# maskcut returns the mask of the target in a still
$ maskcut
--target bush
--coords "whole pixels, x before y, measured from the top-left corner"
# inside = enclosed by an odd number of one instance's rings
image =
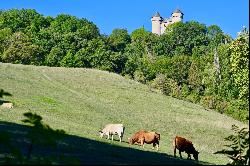
[[[170,78],[169,77],[166,81],[166,87],[171,90],[170,92],[170,96],[174,97],[179,98],[181,94],[181,91],[179,87],[177,82],[174,80]]]
[[[231,101],[229,107],[228,105],[228,109],[225,112],[226,114],[231,116],[232,117],[236,119],[244,122],[248,118],[249,118],[248,106],[248,102],[243,100],[237,99],[239,100],[233,100]]]
[[[186,99],[187,99],[192,102],[194,103],[198,103],[200,101],[200,97],[198,93],[196,91],[192,91],[191,94],[186,97]]]
[[[219,113],[223,114],[228,108],[230,104],[229,102],[225,101],[217,101],[216,104],[216,109]]]
[[[189,94],[190,96],[190,91],[188,85],[187,84],[183,84],[182,88],[181,89],[181,97],[185,99]]]
[[[143,72],[136,70],[134,73],[134,80],[135,80],[141,83],[146,83],[146,80],[144,75]]]
[[[201,98],[200,103],[205,107],[211,109],[215,109],[216,105],[216,101],[215,97],[211,96],[205,96]]]
[[[228,150],[229,149],[224,149],[220,151],[215,152],[215,154],[223,154],[227,155],[230,159],[230,163],[229,161],[228,165],[249,165],[249,129],[247,132],[247,128],[243,128],[241,129],[237,126],[236,125],[232,125],[232,129],[234,133],[234,135],[231,135],[225,138],[223,138],[227,141],[231,141],[231,144],[224,146],[231,148]]]
[[[172,79],[166,77],[166,75],[162,74],[158,74],[155,79],[151,82],[150,86],[152,87],[150,88],[154,88],[160,90],[162,94],[169,95],[173,97],[177,97],[176,98],[180,97],[181,93],[180,89],[176,81]]]
[[[170,91],[171,90],[167,88],[166,85],[166,76],[163,74],[158,74],[155,79],[151,82],[150,87],[153,88],[160,90],[162,94],[169,95]]]

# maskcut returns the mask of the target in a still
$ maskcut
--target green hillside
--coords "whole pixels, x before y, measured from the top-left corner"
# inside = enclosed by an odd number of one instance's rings
[[[242,123],[231,118],[213,111],[207,111],[201,106],[163,95],[155,91],[150,90],[147,86],[134,81],[126,79],[117,74],[107,72],[93,69],[74,68],[44,67],[8,64],[0,63],[0,87],[14,96],[4,96],[4,100],[10,101],[14,103],[14,109],[6,109],[0,108],[0,129],[4,129],[3,124],[7,124],[11,127],[25,125],[21,120],[24,119],[23,113],[30,111],[42,116],[44,122],[48,124],[55,129],[62,129],[73,138],[80,141],[74,143],[78,146],[77,153],[84,155],[89,163],[98,163],[98,158],[100,163],[115,164],[134,163],[139,164],[143,162],[169,164],[174,163],[185,162],[192,163],[186,160],[173,159],[172,139],[176,135],[184,136],[192,141],[196,149],[200,152],[199,156],[199,160],[205,163],[218,164],[226,164],[229,160],[225,156],[213,153],[224,148],[225,142],[223,138],[231,134],[231,125],[235,124],[241,127],[246,126]],[[155,130],[161,134],[160,147],[159,153],[152,149],[152,145],[146,145],[144,150],[140,147],[136,145],[131,146],[127,144],[127,140],[132,134],[140,129],[151,130]],[[116,141],[112,142],[105,139],[99,138],[99,131],[106,123],[122,123],[126,126],[123,142]],[[92,152],[95,156],[86,155],[88,150]],[[187,155],[183,152],[182,156],[187,159]],[[86,161],[81,156],[82,162]],[[86,144],[82,145],[84,139]],[[118,141],[118,137],[113,137]],[[147,151],[155,153],[146,153]],[[97,160],[93,160],[96,156]]]

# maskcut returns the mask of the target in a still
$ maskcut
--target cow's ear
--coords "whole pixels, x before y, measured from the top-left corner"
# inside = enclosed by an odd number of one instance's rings
[[[99,133],[104,133],[101,131],[99,131]]]

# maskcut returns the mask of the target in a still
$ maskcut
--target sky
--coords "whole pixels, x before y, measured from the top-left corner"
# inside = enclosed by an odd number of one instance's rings
[[[85,18],[95,24],[100,29],[101,34],[110,35],[115,28],[120,28],[127,29],[129,33],[130,33],[139,28],[144,27],[147,31],[151,31],[152,27],[150,18],[158,11],[163,18],[169,18],[174,10],[178,8],[184,13],[183,22],[190,21],[197,21],[208,26],[213,25],[217,25],[221,28],[223,32],[234,38],[236,37],[238,32],[245,26],[249,29],[249,0],[0,0],[0,10],[17,9],[35,9],[36,11],[44,16],[50,16],[55,17],[60,14],[67,14],[81,18]]]

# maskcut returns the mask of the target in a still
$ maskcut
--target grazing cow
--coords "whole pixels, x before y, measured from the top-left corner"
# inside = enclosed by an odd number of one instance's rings
[[[105,135],[109,136],[106,138],[109,139],[110,134],[112,137],[112,142],[113,140],[113,135],[117,134],[119,137],[121,143],[123,136],[125,128],[123,125],[124,124],[108,124],[100,131],[99,131],[101,139],[104,135]]]
[[[143,148],[144,148],[144,143],[149,144],[153,143],[153,150],[157,144],[157,150],[159,150],[159,146],[160,134],[156,132],[150,132],[143,130],[141,130],[137,132],[130,138],[128,138],[129,140],[129,144],[140,143]]]
[[[174,153],[174,157],[176,157],[176,149],[180,150],[179,151],[179,154],[182,159],[181,152],[185,152],[184,151],[188,154],[188,158],[186,159],[191,159],[191,154],[193,154],[194,159],[197,160],[198,160],[198,156],[199,152],[195,150],[194,146],[193,146],[192,142],[184,138],[177,136],[176,136],[173,141]]]
[[[11,109],[12,107],[13,109],[13,103],[3,103],[1,106],[5,108]]]

